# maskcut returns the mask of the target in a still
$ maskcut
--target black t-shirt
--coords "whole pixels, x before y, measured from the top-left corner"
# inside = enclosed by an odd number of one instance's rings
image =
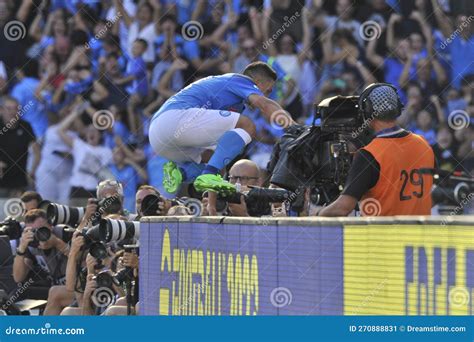
[[[361,199],[364,194],[374,186],[376,185],[380,175],[380,166],[379,164],[371,153],[365,150],[358,150],[355,155],[342,194],[351,196],[359,200]],[[404,131],[394,135],[380,138],[399,138],[407,136],[410,132]]]
[[[31,126],[29,123],[20,119],[14,126],[12,122],[5,124],[0,118],[0,160],[7,165],[0,174],[1,178],[0,176],[0,188],[8,188],[10,189],[23,187],[27,186],[27,173],[26,169],[27,163],[29,145],[36,140],[36,138]]]

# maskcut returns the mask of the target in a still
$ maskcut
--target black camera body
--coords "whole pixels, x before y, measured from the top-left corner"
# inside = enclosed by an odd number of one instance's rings
[[[50,228],[46,227],[41,227],[34,230],[34,236],[33,241],[29,244],[31,247],[38,248],[40,242],[44,242],[48,241],[51,237],[52,236],[52,232]]]
[[[352,161],[351,148],[359,147],[368,143],[367,132],[364,128],[364,121],[358,107],[358,96],[336,96],[324,100],[317,106],[313,124],[309,126],[296,125],[287,128],[280,142],[275,145],[268,167],[271,177],[270,182],[282,188],[295,192],[299,189],[310,187],[313,193],[317,194],[315,204],[321,205],[329,203],[335,200],[343,189]],[[317,119],[321,120],[319,126],[314,125]],[[298,211],[303,208],[292,206],[294,210]]]
[[[161,216],[167,213],[158,214],[160,210],[159,205],[164,202],[164,199],[154,194],[149,194],[143,198],[141,205],[141,210],[142,216]],[[189,209],[190,215],[196,216],[200,216],[202,211],[202,205],[200,201],[196,198],[188,197],[182,197],[171,200],[171,206],[180,205],[184,206]]]
[[[474,194],[474,177],[464,172],[459,172],[457,171],[452,173],[444,170],[432,169],[420,169],[422,174],[432,175],[434,184],[431,193],[433,203],[439,205],[439,210],[441,214],[451,215],[454,213],[457,215],[462,215],[465,206],[472,201]]]
[[[0,236],[6,236],[11,240],[15,240],[20,238],[21,237],[22,229],[22,224],[13,218],[12,217],[8,217],[2,222],[0,222]]]
[[[303,199],[303,192],[298,191],[294,192],[284,189],[270,188],[266,188],[253,186],[248,192],[244,193],[237,192],[228,196],[219,196],[217,200],[216,207],[217,211],[222,212],[227,210],[228,203],[233,203],[237,204],[241,203],[241,199],[243,195],[249,215],[254,217],[258,217],[271,214],[271,203],[286,203],[296,205],[298,199]]]

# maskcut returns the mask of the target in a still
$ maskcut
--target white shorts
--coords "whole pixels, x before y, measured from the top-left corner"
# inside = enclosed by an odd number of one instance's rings
[[[164,112],[158,117],[152,121],[149,131],[149,137],[151,145],[154,150],[158,155],[175,162],[183,162],[192,161],[197,163],[201,163],[201,154],[207,149],[215,149],[219,138],[226,132],[234,129],[241,114],[235,112],[223,110],[214,110],[202,108],[191,108],[189,109],[172,109]]]

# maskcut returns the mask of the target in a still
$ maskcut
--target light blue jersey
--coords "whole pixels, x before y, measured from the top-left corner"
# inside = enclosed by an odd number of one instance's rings
[[[256,85],[251,78],[241,74],[233,73],[230,73],[218,76],[211,76],[197,81],[189,85],[167,100],[154,116],[152,121],[162,113],[168,110],[175,109],[204,108],[212,110],[224,110],[238,112],[242,112],[245,104],[250,95],[255,94],[263,96],[263,94]]]

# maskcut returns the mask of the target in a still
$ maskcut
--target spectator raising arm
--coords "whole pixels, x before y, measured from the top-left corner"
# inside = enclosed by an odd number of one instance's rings
[[[432,3],[433,10],[438,26],[440,29],[442,33],[445,38],[450,36],[453,32],[453,26],[448,16],[444,13],[439,4],[438,0],[431,0],[431,5]]]
[[[376,51],[377,39],[373,39],[368,42],[366,56],[367,60],[374,66],[378,69],[382,69],[384,66],[384,58],[376,53]]]
[[[170,67],[163,75],[159,82],[158,91],[160,95],[167,99],[176,93],[171,88],[171,81],[174,73],[180,70],[184,70],[188,67],[188,63],[182,59],[178,58],[173,61]]]
[[[59,127],[58,132],[61,138],[64,142],[67,145],[72,148],[74,144],[74,138],[67,134],[67,130],[69,129],[76,119],[78,119],[82,111],[79,111],[78,108],[79,105],[75,105],[77,106],[74,106],[72,112],[61,122]]]
[[[401,74],[399,80],[400,87],[403,88],[407,86],[410,80],[410,71],[413,61],[413,53],[414,52],[410,51],[407,54],[407,58],[404,64],[404,66]]]
[[[400,14],[394,13],[390,16],[387,26],[386,37],[386,42],[387,48],[392,52],[395,48],[395,38],[394,27],[396,23],[401,21],[402,20],[402,16]],[[376,41],[375,39],[372,41]]]

